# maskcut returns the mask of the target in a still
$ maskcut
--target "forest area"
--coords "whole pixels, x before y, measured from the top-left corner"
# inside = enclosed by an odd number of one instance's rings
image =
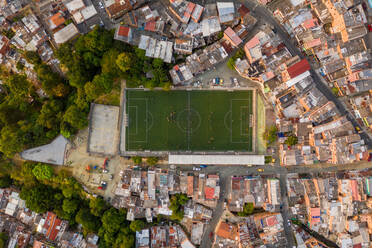
[[[127,87],[137,87],[141,86],[149,88],[160,87],[166,90],[170,88],[171,84],[167,75],[169,67],[162,60],[145,57],[145,51],[113,39],[113,31],[109,31],[99,28],[95,29],[71,42],[64,44],[55,51],[55,55],[59,59],[64,76],[53,71],[50,66],[41,61],[36,52],[23,52],[25,59],[32,64],[40,82],[40,88],[31,83],[24,74],[11,72],[1,69],[0,78],[3,82],[2,89],[0,93],[0,150],[3,160],[11,158],[17,153],[27,148],[47,143],[60,134],[68,138],[79,130],[87,127],[88,123],[87,117],[89,112],[90,103],[103,98],[113,99],[106,104],[119,104],[120,80],[125,79]],[[47,95],[40,94],[40,89]]]

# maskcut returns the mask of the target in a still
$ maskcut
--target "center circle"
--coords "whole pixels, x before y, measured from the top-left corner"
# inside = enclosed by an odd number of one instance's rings
[[[178,113],[177,118],[177,125],[178,127],[182,132],[189,133],[195,132],[200,126],[201,124],[201,118],[200,113],[193,109],[186,109]]]

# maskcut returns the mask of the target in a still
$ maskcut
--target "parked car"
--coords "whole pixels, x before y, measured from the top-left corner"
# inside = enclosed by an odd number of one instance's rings
[[[195,171],[199,171],[202,170],[198,167],[195,167],[194,165],[193,170]]]
[[[207,165],[200,165],[200,168],[207,168]]]
[[[264,169],[260,168],[256,170],[259,172],[264,172]]]
[[[370,24],[368,24],[368,31],[371,32],[372,32],[372,25]]]

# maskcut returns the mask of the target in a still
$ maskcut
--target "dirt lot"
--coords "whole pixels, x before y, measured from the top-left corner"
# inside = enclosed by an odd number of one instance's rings
[[[102,168],[104,161],[106,157],[87,154],[87,141],[88,129],[84,130],[80,131],[73,141],[73,146],[68,150],[67,155],[66,163],[72,172],[73,176],[85,186],[93,193],[104,196],[105,198],[112,197],[117,183],[119,179],[119,174],[121,170],[125,169],[128,165],[132,165],[132,161],[119,156],[118,155],[109,157],[109,162],[106,168],[108,172],[103,174],[100,169]],[[98,189],[102,181],[108,182],[105,190]],[[90,166],[91,170],[89,172],[85,169]],[[95,165],[98,169],[93,169]],[[113,179],[110,178],[112,174]]]

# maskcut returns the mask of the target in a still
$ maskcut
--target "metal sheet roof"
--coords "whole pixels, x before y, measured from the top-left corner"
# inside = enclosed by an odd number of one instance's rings
[[[243,165],[247,164],[258,165],[264,165],[265,163],[264,155],[189,155],[169,154],[169,164],[207,164],[211,165],[211,164],[215,165],[219,164],[234,165]]]

